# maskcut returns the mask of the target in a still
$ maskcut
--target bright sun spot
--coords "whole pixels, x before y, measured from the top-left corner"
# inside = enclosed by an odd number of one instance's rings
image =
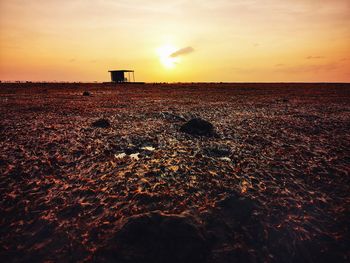
[[[159,57],[160,61],[164,67],[169,69],[174,68],[174,67],[178,62],[179,59],[175,57],[171,57],[171,53],[172,54],[178,50],[173,46],[169,45],[165,45],[157,49],[157,53]]]

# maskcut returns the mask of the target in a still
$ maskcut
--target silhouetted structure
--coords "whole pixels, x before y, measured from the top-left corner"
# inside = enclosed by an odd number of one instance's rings
[[[110,71],[109,71],[111,75],[111,81],[117,83],[122,83],[131,82],[131,74],[134,83],[135,81],[134,71],[132,70],[112,70]],[[127,77],[126,78],[126,73],[129,76]]]

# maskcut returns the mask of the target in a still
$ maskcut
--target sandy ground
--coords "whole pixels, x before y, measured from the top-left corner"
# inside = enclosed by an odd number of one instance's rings
[[[113,87],[106,84],[9,84],[1,83],[0,89],[0,257],[7,262],[74,262],[78,261],[115,262],[344,262],[350,261],[350,176],[350,84],[150,84]],[[180,131],[181,126],[196,116],[208,121],[215,127],[216,136],[194,136]],[[110,125],[103,128],[92,126],[99,119],[106,119]],[[91,95],[83,96],[83,91],[88,91]]]

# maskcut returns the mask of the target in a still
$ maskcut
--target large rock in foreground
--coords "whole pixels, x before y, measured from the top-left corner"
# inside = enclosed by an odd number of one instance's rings
[[[192,119],[183,125],[181,126],[180,131],[192,135],[202,136],[206,136],[210,137],[215,135],[214,126],[209,122],[200,118],[195,118],[193,119]]]
[[[160,212],[154,212],[130,217],[123,226],[107,244],[106,246],[97,251],[95,259],[99,262],[136,262],[153,263],[168,262],[173,263],[178,262],[187,263],[205,262],[209,252],[209,247],[199,223],[191,217],[184,215],[167,215]]]
[[[223,215],[240,224],[244,222],[246,223],[251,219],[253,212],[256,208],[256,205],[254,201],[250,199],[243,196],[241,196],[237,194],[230,194],[232,195],[228,196],[221,200],[216,203],[216,208],[217,208],[221,211]]]

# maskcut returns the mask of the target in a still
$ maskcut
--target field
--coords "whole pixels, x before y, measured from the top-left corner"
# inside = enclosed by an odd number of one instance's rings
[[[136,84],[114,86],[107,84],[15,84],[1,83],[0,89],[0,257],[3,262],[220,262],[348,262],[350,258],[350,176],[350,84]],[[182,132],[180,127],[193,118],[201,118],[214,125],[215,133],[209,136],[200,136]]]

